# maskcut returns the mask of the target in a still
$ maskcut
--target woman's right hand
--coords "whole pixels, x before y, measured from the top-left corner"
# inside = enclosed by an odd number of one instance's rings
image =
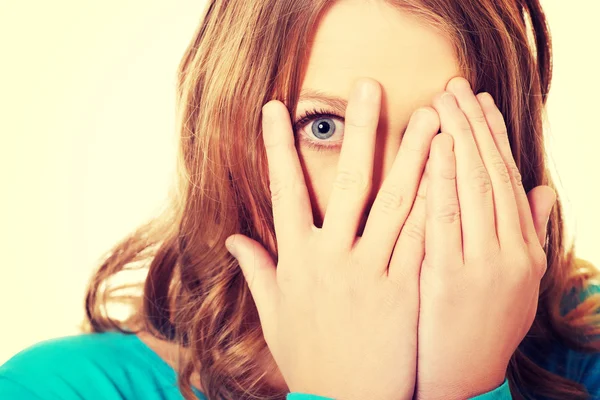
[[[431,142],[440,127],[437,111],[429,107],[413,113],[394,163],[375,199],[362,236],[357,238],[357,230],[371,187],[375,141],[381,101],[381,89],[378,82],[368,77],[356,81],[345,115],[345,134],[338,165],[338,172],[328,203],[322,228],[315,228],[309,196],[297,153],[288,111],[283,103],[273,100],[263,106],[263,137],[268,159],[275,230],[278,247],[278,263],[276,267],[267,250],[257,242],[240,234],[232,235],[226,243],[235,246],[229,250],[237,258],[257,307],[265,340],[291,392],[309,393],[344,400],[361,399],[384,400],[411,399],[415,387],[420,268],[424,255],[425,201],[425,168]]]

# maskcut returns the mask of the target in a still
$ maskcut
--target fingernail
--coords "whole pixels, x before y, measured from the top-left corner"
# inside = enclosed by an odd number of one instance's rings
[[[442,95],[441,99],[443,104],[447,106],[452,106],[455,104],[455,100],[454,95],[448,92],[446,92]]]
[[[375,89],[373,84],[365,79],[361,79],[355,89],[356,90],[355,94],[356,98],[362,102],[372,100],[375,94]]]
[[[237,251],[232,242],[234,242],[233,241],[232,237],[230,237],[225,241],[225,245],[228,251],[237,259],[238,255],[237,256]]]

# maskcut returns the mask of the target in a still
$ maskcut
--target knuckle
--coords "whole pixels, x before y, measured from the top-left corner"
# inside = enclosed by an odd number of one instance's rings
[[[277,202],[281,200],[284,195],[284,192],[288,189],[289,183],[286,179],[275,178],[271,179],[269,185],[271,193],[271,197],[273,202]]]
[[[400,187],[396,186],[388,188],[382,188],[379,193],[378,198],[378,208],[387,214],[394,213],[401,209],[401,208],[405,202],[404,196],[402,194]]]
[[[362,121],[356,118],[347,118],[344,122],[346,128],[350,128],[357,129],[361,130],[367,128],[370,124],[366,122],[368,121],[362,120]]]
[[[517,166],[513,163],[512,163],[507,167],[510,172],[510,177],[511,175],[517,185],[518,186],[522,186],[522,177],[520,172]]]
[[[506,129],[504,128],[500,128],[502,129],[497,129],[493,131],[494,136],[496,136],[500,138],[500,140],[508,140],[508,133]]]
[[[267,151],[270,152],[273,150],[278,151],[282,151],[288,154],[292,152],[296,152],[296,149],[294,143],[286,140],[283,138],[275,139],[271,138],[264,140],[264,146]]]
[[[349,128],[356,129],[362,131],[370,130],[377,125],[377,118],[375,114],[367,112],[365,112],[358,115],[351,113],[345,118],[344,124],[347,130]]]
[[[401,234],[411,239],[420,244],[423,244],[425,240],[424,223],[420,219],[416,218],[412,214],[405,223],[403,228]]]
[[[473,187],[473,188],[477,190],[481,193],[489,193],[492,189],[492,185],[490,177],[488,172],[485,166],[481,165],[472,170],[471,177],[470,181]]]
[[[340,170],[337,174],[333,185],[337,188],[346,191],[356,191],[361,193],[365,193],[368,191],[370,183],[366,176],[362,173],[358,171],[346,170]]]
[[[533,265],[527,252],[527,249],[522,249],[517,251],[513,251],[511,261],[512,268],[509,269],[508,279],[512,284],[517,285],[530,281],[531,277],[535,275],[533,268],[532,270]]]
[[[394,270],[394,274],[389,274],[387,282],[392,285],[391,288],[396,290],[396,293],[403,293],[407,294],[414,291],[418,293],[418,287],[415,288],[415,283],[417,283],[419,279],[419,270],[411,267],[415,264],[415,259],[413,255],[403,254],[407,252],[402,252],[395,250],[391,258],[389,268]],[[423,262],[422,257],[419,262]]]
[[[497,172],[501,180],[501,182],[509,185],[511,184],[511,180],[509,172],[506,165],[501,157],[497,156],[495,156],[492,161],[493,166]]]
[[[411,137],[407,136],[406,138],[402,140],[401,145],[401,152],[415,154],[421,158],[425,156],[428,152],[428,148],[427,144],[422,141],[423,137]]]
[[[458,128],[463,135],[468,135],[472,136],[473,135],[470,124],[466,118],[461,118],[459,123],[458,124]]]
[[[459,205],[456,199],[453,199],[435,212],[435,220],[439,222],[446,223],[454,223],[461,220],[460,219],[461,214]]]
[[[481,109],[476,109],[471,113],[471,117],[470,117],[473,122],[479,125],[487,125],[487,121],[485,116]]]
[[[441,168],[439,173],[441,178],[445,179],[446,180],[455,180],[456,178],[456,167],[451,165],[452,166],[445,166]]]

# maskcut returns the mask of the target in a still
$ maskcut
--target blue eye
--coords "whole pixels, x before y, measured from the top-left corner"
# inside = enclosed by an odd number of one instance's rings
[[[318,118],[311,124],[312,132],[317,138],[322,139],[328,139],[334,135],[336,129],[335,122],[330,118]]]
[[[334,113],[322,109],[318,110],[314,109],[305,112],[294,124],[294,132],[300,132],[300,141],[308,147],[317,151],[336,150],[340,150],[343,139],[343,124],[344,118]],[[337,125],[335,120],[338,120]]]

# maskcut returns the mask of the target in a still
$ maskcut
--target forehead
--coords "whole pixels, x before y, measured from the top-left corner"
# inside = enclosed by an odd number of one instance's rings
[[[347,99],[355,79],[362,76],[368,76],[380,82],[389,107],[406,107],[413,103],[424,103],[436,92],[444,89],[446,82],[459,71],[451,40],[415,17],[382,1],[350,0],[343,0],[335,3],[322,15],[312,42],[308,63],[302,86],[303,90],[315,90]]]

